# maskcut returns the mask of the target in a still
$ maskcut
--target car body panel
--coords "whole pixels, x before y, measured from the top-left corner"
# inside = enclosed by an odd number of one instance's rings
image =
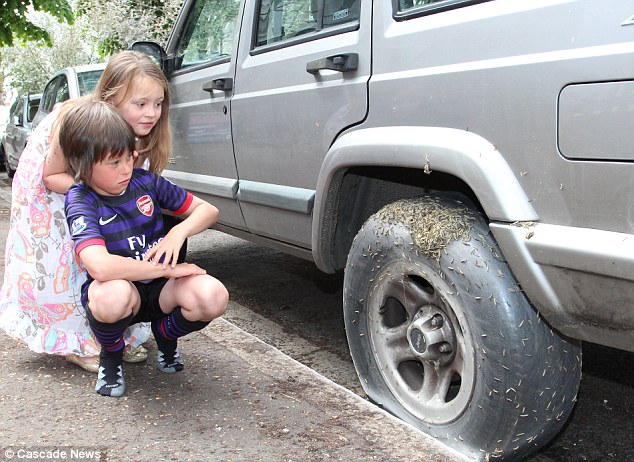
[[[384,126],[384,108],[393,107],[389,123],[447,127],[474,132],[497,147],[537,214],[538,228],[518,231],[525,239],[504,239],[503,252],[530,299],[554,325],[570,336],[634,351],[634,322],[628,288],[632,283],[605,273],[605,258],[589,255],[586,249],[603,249],[602,243],[614,233],[634,240],[631,200],[633,196],[631,150],[625,154],[623,146],[631,127],[631,91],[634,74],[634,27],[623,22],[634,13],[634,4],[610,0],[598,10],[592,1],[556,1],[492,1],[399,22],[394,21],[391,4],[375,1],[373,74],[370,84],[371,104],[366,126]],[[552,226],[569,230],[573,245],[561,254],[552,250],[563,242]],[[525,257],[537,267],[543,279],[524,279]],[[392,59],[412,41],[422,45],[408,50],[408,60]],[[626,253],[623,259],[612,264],[626,268],[634,264],[634,253]],[[488,217],[505,227],[517,217],[492,215]],[[584,241],[589,236],[600,240]],[[546,262],[544,252],[552,255]],[[616,125],[608,122],[623,119]]]
[[[332,35],[317,36],[304,42],[282,41],[268,46],[241,47],[237,56],[236,85],[232,101],[234,149],[240,179],[248,181],[239,197],[246,223],[251,232],[307,248],[311,247],[312,219],[312,207],[306,207],[301,213],[289,207],[272,206],[264,201],[258,192],[277,186],[279,194],[292,204],[305,195],[307,204],[312,204],[312,195],[305,192],[315,190],[321,166],[330,147],[341,131],[362,121],[367,113],[367,85],[370,75],[370,30],[356,26],[358,21],[342,22],[341,30],[332,30]],[[359,57],[356,69],[343,72],[324,70],[313,73],[307,71],[307,65],[329,57],[356,53]],[[363,2],[358,15],[363,19],[371,16],[371,2]],[[241,43],[250,43],[251,28],[242,28]],[[245,12],[244,24],[255,23],[254,9]],[[271,108],[275,108],[275,116],[271,117]],[[299,35],[299,40],[307,36]]]
[[[241,0],[233,18],[231,46],[222,54],[181,69],[181,43],[196,2],[188,0],[167,45],[168,76],[174,89],[175,160],[170,167],[174,179],[220,205],[223,230],[287,251],[310,252],[322,271],[342,270],[353,237],[367,217],[392,200],[455,187],[485,213],[508,262],[526,295],[550,323],[572,337],[634,351],[633,282],[628,275],[634,256],[626,244],[620,257],[614,248],[619,239],[634,240],[632,151],[628,144],[632,128],[634,73],[634,3],[608,0],[599,5],[594,0],[451,0],[416,2],[411,0],[351,2],[327,14],[312,7],[320,2]],[[293,4],[310,22],[323,15],[323,26],[291,31],[283,19],[284,9]],[[355,56],[354,69],[334,65]],[[326,18],[343,23],[326,26]]]
[[[17,98],[10,108],[8,123],[5,128],[5,133],[2,140],[2,147],[4,154],[4,160],[7,170],[10,175],[16,170],[21,155],[27,143],[32,131],[32,123],[39,106],[41,94],[27,94]]]

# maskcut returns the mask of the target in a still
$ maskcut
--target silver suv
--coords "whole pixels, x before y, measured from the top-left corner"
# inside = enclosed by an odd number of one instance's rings
[[[538,450],[558,432],[573,409],[581,373],[581,341],[634,351],[634,222],[632,210],[634,156],[629,140],[634,129],[634,2],[618,0],[379,0],[187,0],[165,50],[149,42],[133,44],[159,59],[173,87],[174,156],[165,175],[219,206],[222,230],[312,260],[325,272],[345,271],[343,308],[350,351],[367,396],[387,410],[476,460],[518,460]]]

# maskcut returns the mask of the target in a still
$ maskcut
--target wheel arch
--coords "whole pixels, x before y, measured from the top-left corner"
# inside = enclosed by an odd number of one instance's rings
[[[492,143],[474,133],[450,128],[399,126],[362,129],[343,134],[332,146],[322,165],[316,189],[312,234],[313,257],[320,270],[333,272],[344,267],[352,239],[368,217],[386,204],[402,198],[412,197],[430,191],[458,192],[470,198],[490,220],[510,223],[518,221],[536,221],[538,217],[514,174],[500,153]]]

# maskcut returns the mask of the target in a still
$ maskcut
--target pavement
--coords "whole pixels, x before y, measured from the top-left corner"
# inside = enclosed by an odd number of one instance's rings
[[[203,330],[182,339],[178,344],[187,368],[178,374],[164,374],[157,370],[155,363],[156,349],[152,341],[147,344],[150,356],[147,362],[125,365],[126,394],[119,399],[99,396],[94,390],[95,376],[67,362],[61,357],[32,353],[21,343],[0,332],[0,416],[0,461],[29,459],[48,460],[169,461],[417,461],[459,462],[467,459],[426,435],[221,318],[216,320]],[[8,199],[0,197],[0,251],[3,256],[8,226]]]

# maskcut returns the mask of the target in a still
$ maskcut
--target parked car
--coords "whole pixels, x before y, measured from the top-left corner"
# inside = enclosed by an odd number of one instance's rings
[[[2,145],[4,141],[5,136],[6,132],[6,127],[8,123],[10,107],[3,106],[5,105],[0,103],[0,113],[1,111],[0,120],[0,170],[5,170],[5,162],[4,149]]]
[[[41,94],[26,94],[16,98],[10,109],[7,124],[0,145],[0,153],[4,162],[8,176],[12,178],[17,168],[19,159],[27,143],[32,130],[32,123],[38,108],[41,98]]]
[[[632,215],[634,156],[630,141],[634,128],[634,9],[631,1],[439,0],[234,0],[186,0],[165,49],[146,41],[132,46],[159,59],[172,87],[175,154],[163,175],[217,205],[221,212],[217,229],[313,260],[323,272],[345,271],[342,306],[348,343],[361,384],[373,402],[476,460],[521,460],[543,447],[563,426],[574,406],[581,375],[581,340],[634,351],[634,223]]]
[[[52,76],[46,85],[42,94],[41,102],[33,123],[34,128],[48,114],[53,110],[55,104],[91,93],[94,89],[106,65],[102,63],[100,64],[86,65],[66,68],[61,70]]]

